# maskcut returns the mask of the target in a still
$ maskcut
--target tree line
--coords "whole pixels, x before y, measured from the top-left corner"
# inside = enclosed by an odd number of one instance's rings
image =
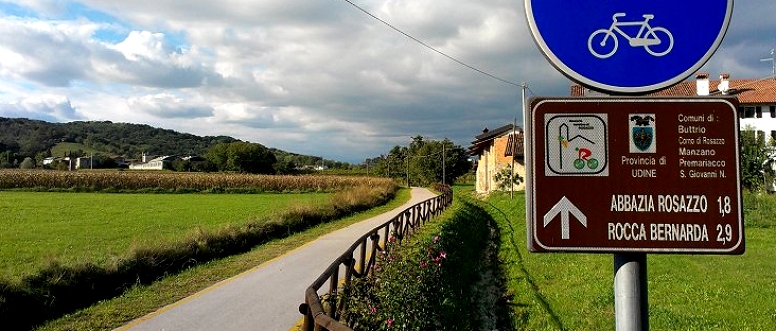
[[[469,153],[462,147],[453,143],[448,139],[440,140],[427,140],[419,135],[412,138],[408,146],[395,146],[386,153],[380,156],[366,160],[364,166],[368,168],[370,172],[376,175],[393,178],[410,186],[428,186],[434,183],[452,184],[458,178],[472,171],[472,164],[469,158]]]
[[[93,165],[98,168],[113,168],[121,166],[114,161],[116,157],[139,160],[144,152],[156,155],[199,155],[204,157],[209,153],[213,158],[206,164],[189,162],[181,160],[173,161],[172,170],[187,171],[229,171],[269,173],[265,163],[272,162],[274,173],[290,174],[305,166],[320,165],[327,168],[347,169],[352,166],[346,163],[323,159],[322,157],[296,154],[254,143],[247,143],[228,136],[198,136],[141,124],[115,123],[108,121],[80,121],[65,123],[51,123],[43,121],[19,118],[0,118],[0,168],[29,168],[42,167],[42,161],[48,157],[79,157],[88,156],[94,159]],[[249,165],[244,160],[254,158],[260,154],[264,159],[257,165]],[[62,163],[48,166],[55,169],[67,169],[66,165]],[[65,151],[55,151],[64,144],[74,147]],[[218,154],[225,151],[231,153],[229,158]]]
[[[447,139],[439,141],[426,139],[419,135],[414,137],[408,146],[395,146],[385,154],[367,159],[361,165],[325,159],[319,156],[302,155],[267,147],[261,144],[241,141],[227,136],[210,136],[202,137],[140,124],[118,123],[99,121],[56,123],[26,119],[0,118],[0,168],[43,168],[43,159],[54,156],[75,158],[89,156],[92,168],[114,168],[123,166],[116,162],[117,158],[140,160],[143,153],[158,155],[200,156],[199,160],[176,159],[169,164],[170,170],[213,172],[222,171],[263,174],[291,174],[308,173],[321,170],[343,174],[359,174],[393,178],[402,183],[417,186],[425,186],[435,183],[453,183],[455,179],[471,171],[472,165],[466,150]],[[69,168],[69,163],[55,162],[45,167],[53,169],[65,170]],[[55,150],[64,144],[74,147],[63,152]]]

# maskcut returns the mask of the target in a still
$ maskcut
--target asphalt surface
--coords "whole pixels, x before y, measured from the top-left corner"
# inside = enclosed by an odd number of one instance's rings
[[[121,331],[209,331],[220,330],[224,331],[267,330],[287,331],[303,317],[298,311],[298,307],[304,300],[304,291],[329,265],[361,236],[375,227],[386,222],[407,208],[434,196],[432,192],[422,188],[412,188],[410,201],[396,209],[323,236],[301,247],[232,278],[225,280],[189,297],[136,320],[116,330]]]

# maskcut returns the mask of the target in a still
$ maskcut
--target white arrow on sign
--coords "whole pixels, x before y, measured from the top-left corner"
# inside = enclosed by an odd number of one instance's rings
[[[559,214],[561,215],[561,224],[562,228],[561,239],[570,239],[570,225],[569,214],[573,214],[576,219],[584,226],[587,227],[587,218],[573,203],[564,196],[557,204],[550,209],[548,213],[544,215],[544,228]]]

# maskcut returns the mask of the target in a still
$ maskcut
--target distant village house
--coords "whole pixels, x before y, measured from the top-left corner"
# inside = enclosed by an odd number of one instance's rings
[[[469,149],[470,154],[477,157],[476,168],[476,192],[480,194],[487,194],[499,188],[499,184],[496,177],[499,172],[506,171],[510,171],[512,164],[515,165],[514,172],[516,176],[519,176],[524,179],[520,185],[515,185],[510,189],[519,190],[525,190],[525,177],[526,173],[525,169],[524,152],[524,134],[522,129],[509,124],[493,130],[484,129],[482,134],[476,136]]]
[[[193,155],[181,157],[173,155],[161,156],[155,156],[143,153],[141,162],[133,162],[129,164],[129,170],[158,170],[173,169],[173,162],[179,160],[188,161],[192,163],[198,163],[205,162],[205,159],[199,156]]]

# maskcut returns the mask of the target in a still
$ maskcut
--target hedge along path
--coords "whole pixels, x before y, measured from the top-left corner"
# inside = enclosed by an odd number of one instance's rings
[[[0,304],[0,321],[8,321],[7,326],[12,329],[24,329],[89,305],[97,301],[115,297],[134,284],[148,284],[165,275],[176,273],[198,264],[234,254],[245,252],[255,246],[275,238],[281,238],[303,229],[384,203],[392,198],[397,188],[388,180],[383,180],[380,186],[355,186],[351,189],[333,195],[330,203],[310,208],[294,208],[268,221],[253,221],[241,226],[233,226],[214,231],[200,231],[188,239],[152,247],[140,247],[135,249],[126,257],[119,258],[105,265],[88,262],[72,265],[52,264],[34,275],[24,278],[19,285],[0,281],[0,295],[5,299]],[[26,316],[25,311],[38,311],[38,315],[25,319],[18,316]]]

